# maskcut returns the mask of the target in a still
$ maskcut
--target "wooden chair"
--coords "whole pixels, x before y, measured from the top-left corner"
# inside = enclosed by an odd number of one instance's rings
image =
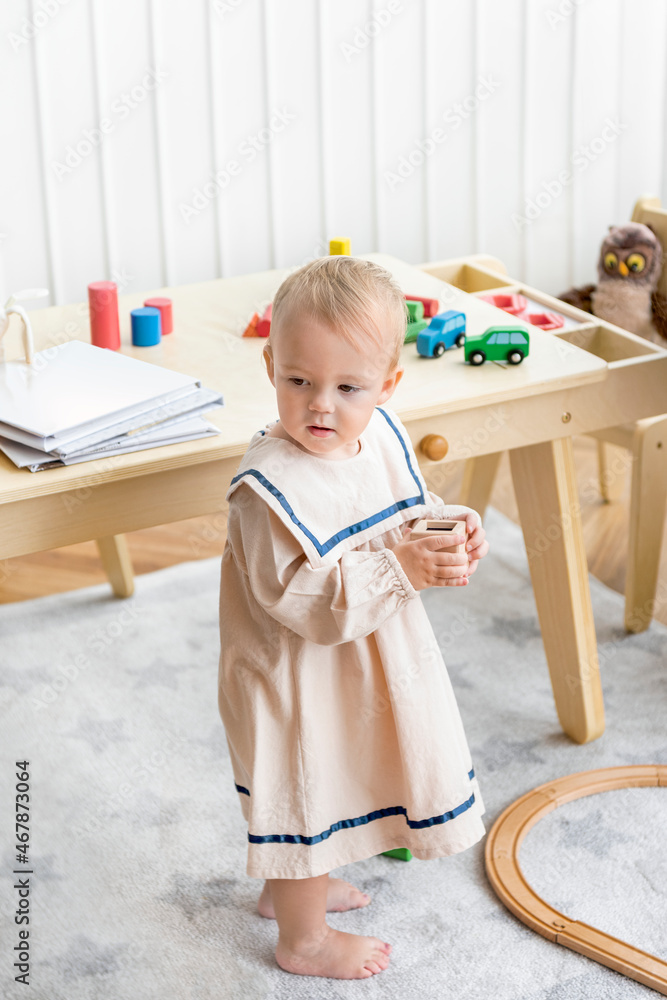
[[[607,501],[615,499],[618,493],[613,484],[616,478],[610,468],[607,444],[621,446],[630,452],[632,470],[628,551],[625,594],[625,626],[628,632],[641,632],[650,625],[654,612],[667,501],[667,414],[620,427],[608,428],[591,435],[597,439],[601,496]],[[651,225],[662,245],[665,259],[658,289],[663,295],[667,295],[667,210],[663,209],[659,197],[642,197],[635,203],[631,221]]]
[[[620,426],[607,428],[591,434],[598,442],[599,479],[602,498],[606,501],[616,499],[624,478],[614,474],[609,460],[608,445],[620,446],[629,452],[628,464],[632,473],[628,551],[625,594],[625,629],[630,632],[641,632],[650,625],[655,607],[658,577],[667,503],[667,414]],[[482,515],[489,501],[500,457],[498,453],[466,460],[460,501],[474,508]],[[632,216],[632,221],[651,225],[665,250],[665,261],[658,289],[667,297],[667,210],[663,209],[658,198],[644,197],[637,201]]]

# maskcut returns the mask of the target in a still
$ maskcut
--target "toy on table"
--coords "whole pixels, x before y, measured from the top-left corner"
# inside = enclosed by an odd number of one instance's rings
[[[532,313],[524,314],[521,318],[545,331],[555,330],[563,327],[565,321],[564,317],[559,314],[548,312],[542,313]]]
[[[109,281],[99,281],[88,284],[88,293],[91,333],[91,343],[95,346],[119,351],[121,345],[118,308],[117,286],[115,282]]]
[[[486,360],[497,361],[506,361],[510,364],[515,365],[520,364],[529,353],[529,335],[527,331],[519,327],[511,326],[491,326],[481,336],[470,339],[466,337],[465,350],[465,361],[475,366],[483,364]]]
[[[153,346],[161,342],[161,314],[159,309],[152,307],[140,307],[131,311],[132,345],[140,347]]]
[[[528,312],[528,301],[524,296],[518,293],[495,293],[479,296],[479,298],[510,314],[546,331],[558,329],[564,325],[565,317],[552,312]]]
[[[342,239],[331,239],[329,242],[329,255],[351,255],[351,240],[347,237]]]
[[[260,337],[267,338],[270,333],[272,310],[272,304],[268,304],[261,318],[257,312],[254,313],[241,337]]]
[[[611,226],[601,246],[598,262],[598,285],[592,284],[570,289],[558,296],[561,300],[664,347],[667,336],[667,299],[657,289],[662,269],[662,247],[651,227],[638,223],[630,223],[619,227]]]
[[[257,336],[265,338],[269,336],[271,323],[272,311],[272,302],[266,308],[257,326]]]
[[[456,310],[448,310],[433,317],[426,329],[419,333],[416,343],[418,353],[425,357],[440,357],[445,350],[454,346],[460,347],[464,345],[466,340],[466,318],[464,313]]]
[[[268,338],[270,334],[271,319],[272,313],[272,303],[266,307],[261,319],[255,312],[241,337],[257,337]],[[351,240],[348,238],[334,239],[329,241],[329,255],[351,255]]]
[[[255,312],[241,337],[254,337],[258,336],[257,331],[257,327],[260,321],[259,313]]]
[[[48,289],[25,289],[10,296],[4,306],[0,305],[0,362],[4,361],[4,349],[1,342],[9,327],[10,317],[13,313],[21,318],[23,325],[23,339],[25,359],[28,365],[33,364],[34,348],[32,329],[28,314],[22,307],[16,304],[19,300],[31,300],[49,295]]]
[[[516,293],[511,294],[505,293],[492,293],[478,296],[480,299],[512,315],[517,316],[524,312],[527,306],[527,300],[523,295]]]
[[[161,319],[161,332],[162,336],[169,334],[173,331],[173,323],[172,300],[165,297],[154,297],[145,300],[144,305],[146,307],[156,308],[160,311]]]
[[[404,298],[408,301],[413,301],[420,302],[424,305],[424,310],[423,314],[424,318],[433,318],[438,312],[439,302],[437,299],[418,296],[409,294],[405,294]]]
[[[428,321],[424,319],[424,306],[421,301],[413,300],[408,300],[406,303],[409,316],[409,320],[406,329],[404,340],[405,344],[412,343],[416,340],[419,334],[424,328],[428,326]]]

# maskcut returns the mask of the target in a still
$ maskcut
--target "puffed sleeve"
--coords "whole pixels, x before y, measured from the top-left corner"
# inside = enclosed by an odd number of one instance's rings
[[[253,596],[266,612],[284,626],[316,644],[335,645],[355,640],[371,633],[409,601],[418,596],[392,550],[387,548],[373,551],[347,551],[333,565],[313,568],[296,539],[269,506],[248,486],[241,484],[231,498],[227,531],[227,541],[240,568],[247,576]]]

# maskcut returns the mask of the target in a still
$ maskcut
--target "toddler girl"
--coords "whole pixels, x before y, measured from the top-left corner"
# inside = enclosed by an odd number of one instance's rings
[[[318,259],[288,276],[274,299],[271,333],[263,354],[276,395],[279,418],[254,435],[229,488],[228,534],[221,565],[219,703],[242,812],[248,823],[248,876],[266,879],[257,907],[263,916],[277,919],[279,935],[275,956],[281,968],[296,974],[350,979],[369,977],[387,968],[391,946],[378,938],[340,932],[326,924],[326,911],[366,907],[370,898],[348,883],[328,876],[332,869],[397,848],[407,848],[420,860],[462,852],[483,837],[482,804],[460,716],[445,666],[419,594],[423,588],[465,586],[488,547],[478,514],[466,507],[447,507],[425,484],[405,427],[386,403],[403,375],[399,357],[406,329],[405,297],[389,272],[375,263],[343,255]],[[411,526],[424,517],[465,519],[468,537],[408,539]],[[467,555],[438,551],[465,540]]]

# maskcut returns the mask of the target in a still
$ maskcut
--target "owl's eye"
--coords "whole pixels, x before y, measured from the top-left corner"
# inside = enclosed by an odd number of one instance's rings
[[[636,252],[629,255],[626,260],[626,263],[629,270],[635,273],[639,273],[645,269],[646,261],[642,254]]]
[[[612,252],[605,253],[604,264],[605,268],[609,271],[614,271],[618,264],[618,259],[616,254]]]

